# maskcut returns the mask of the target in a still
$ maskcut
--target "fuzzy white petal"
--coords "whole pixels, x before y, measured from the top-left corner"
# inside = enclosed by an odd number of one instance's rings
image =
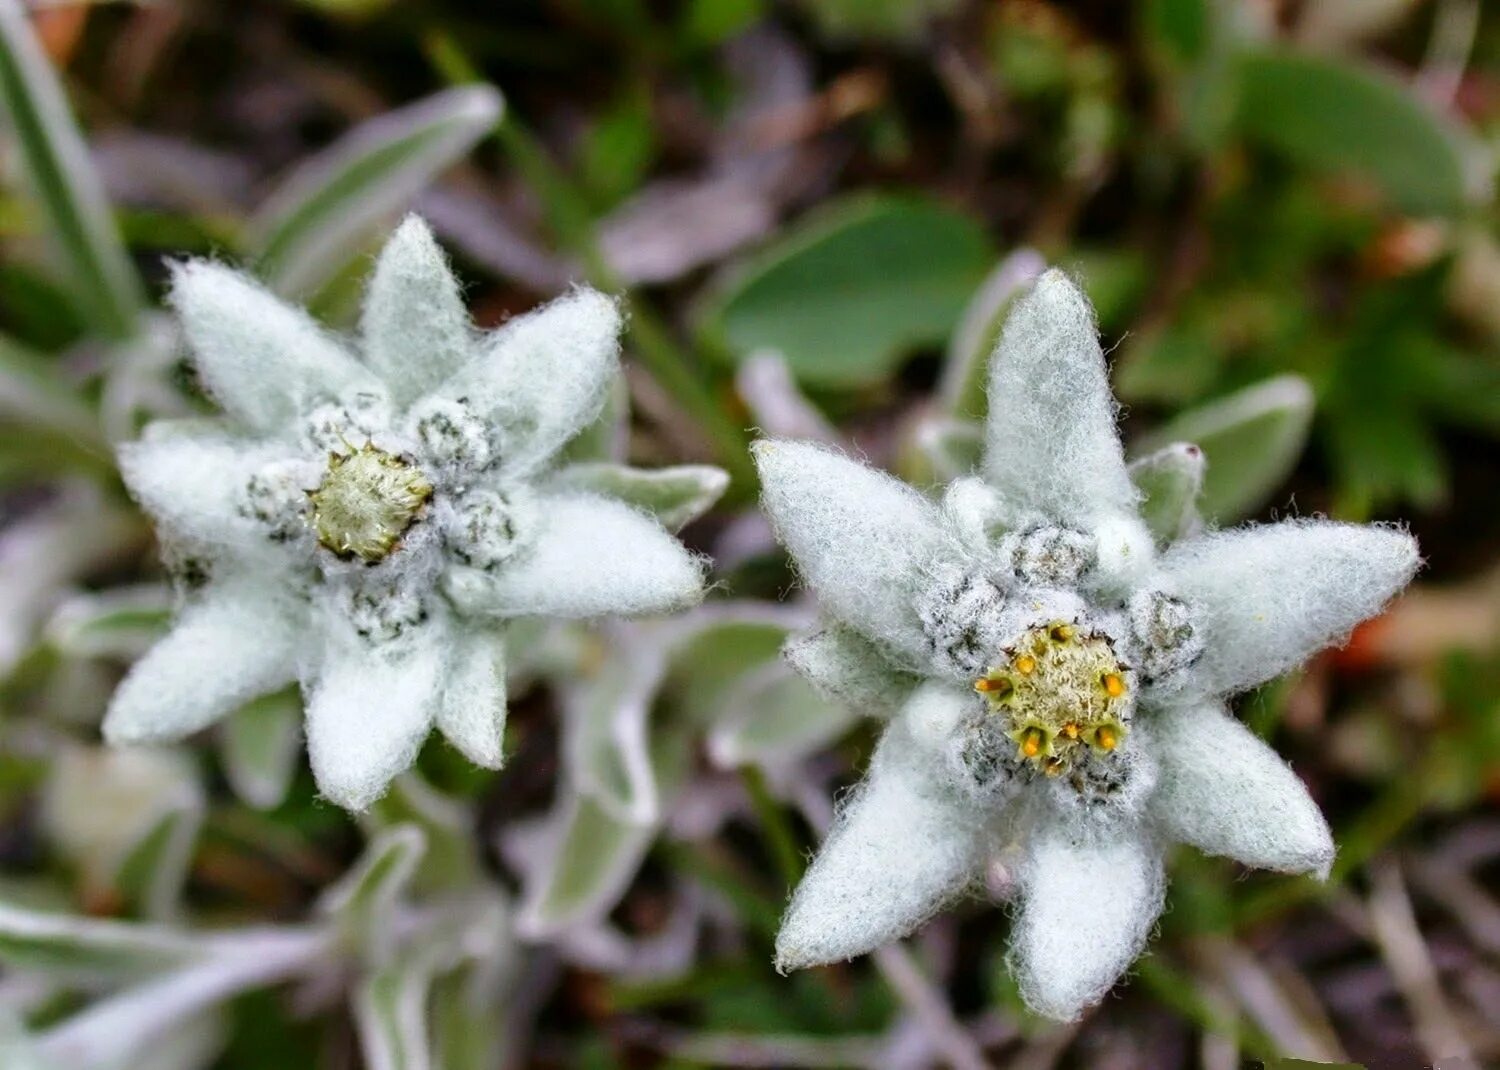
[[[1043,274],[1029,294],[1019,300],[1004,326],[991,366],[985,461],[986,476],[1012,509],[1088,529],[1102,516],[1132,511],[1137,496],[1128,477],[1115,424],[1115,410],[1093,312],[1086,297],[1062,271],[1054,269]]]
[[[513,319],[479,346],[477,358],[440,388],[442,397],[461,398],[476,412],[495,422],[503,433],[502,464],[512,474],[535,470],[557,453],[566,442],[598,416],[619,366],[619,332],[623,321],[614,300],[591,289],[579,288],[535,311]]]
[[[1036,1013],[1059,1020],[1075,1020],[1086,1008],[1100,1000],[1140,953],[1162,908],[1165,884],[1160,854],[1148,838],[1123,831],[1106,839],[1074,840],[1063,825],[1038,825],[1028,846],[1021,891],[1021,909],[1014,923],[1010,961],[1024,999]]]
[[[443,694],[436,711],[436,725],[446,738],[473,763],[485,768],[498,769],[502,764],[502,742],[507,711],[504,637],[500,629],[474,626],[455,630],[448,669],[443,684]]]
[[[1292,873],[1313,872],[1325,877],[1336,850],[1326,821],[1294,771],[1267,745],[1215,703],[1163,710],[1153,724],[1152,738],[1161,769],[1157,788],[1149,805],[1154,822],[1166,838],[1191,844],[1210,854],[1226,856],[1253,867]]]
[[[182,613],[171,632],[134,665],[115,692],[102,727],[109,743],[124,744],[180,738],[212,723],[255,697],[278,689],[295,680],[299,648],[306,628],[298,612],[257,581],[236,579],[216,583]]]
[[[807,443],[761,440],[752,448],[763,483],[763,504],[782,541],[827,613],[906,654],[916,661],[925,661],[928,647],[913,602],[924,588],[927,571],[936,562],[954,557],[956,550],[941,523],[938,508],[910,486],[830,449]]]
[[[320,397],[344,397],[356,391],[378,389],[374,377],[304,311],[283,302],[250,278],[220,264],[199,260],[176,266],[170,298],[195,354],[195,365],[207,389],[226,411],[259,430],[280,428]]]
[[[216,423],[185,421],[160,421],[150,426],[142,440],[117,448],[121,474],[135,499],[153,517],[166,540],[185,540],[199,546],[252,549],[269,543],[263,528],[241,511],[247,481],[260,467],[279,457],[275,449],[264,444],[232,433]]]
[[[793,897],[776,941],[777,969],[784,971],[849,959],[906,936],[968,887],[977,872],[978,858],[973,808],[935,784],[930,756],[914,742],[904,722],[897,721],[888,729],[877,749],[865,781],[844,804],[837,821]]]
[[[535,615],[575,618],[669,612],[695,603],[703,596],[703,565],[652,518],[616,501],[585,494],[537,496],[538,529],[532,547],[493,573],[460,566],[451,567],[444,579],[451,599],[465,612],[500,617]]]
[[[409,216],[392,235],[380,254],[367,291],[361,324],[366,363],[386,382],[393,400],[403,407],[440,385],[465,365],[472,355],[469,322],[459,285],[429,228],[419,217]]]
[[[1213,694],[1241,691],[1284,673],[1323,647],[1341,642],[1359,622],[1374,615],[1409,582],[1421,562],[1416,543],[1405,531],[1392,527],[1303,520],[1239,529],[1181,543],[1161,561],[1168,590],[1194,604],[1207,649],[1198,663],[1182,675],[1181,687]]]
[[[364,811],[384,793],[390,781],[411,765],[431,726],[447,660],[448,629],[435,619],[388,644],[372,645],[341,634],[330,642],[311,684],[306,716],[308,752],[318,788],[328,799],[353,812]]]
[[[865,716],[885,717],[894,713],[905,703],[917,683],[917,677],[893,667],[883,653],[859,633],[838,624],[829,624],[813,631],[793,636],[782,648],[783,658],[808,681],[820,696]]]

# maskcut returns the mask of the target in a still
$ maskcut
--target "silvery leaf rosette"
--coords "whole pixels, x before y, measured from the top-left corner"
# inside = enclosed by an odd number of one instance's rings
[[[457,283],[425,224],[411,217],[381,252],[368,289],[356,348],[244,276],[212,261],[178,265],[170,292],[203,385],[225,411],[221,419],[155,423],[119,456],[130,491],[155,519],[167,560],[187,594],[172,632],[134,666],[114,696],[103,731],[115,743],[177,738],[205,727],[256,697],[298,681],[305,696],[308,755],[321,792],[347,809],[363,810],[410,764],[432,726],[479,766],[499,767],[505,707],[505,621],[527,615],[573,618],[665,612],[697,602],[702,593],[702,565],[650,515],[587,489],[589,478],[556,466],[559,450],[598,415],[618,371],[620,314],[612,299],[581,288],[486,335],[471,329]]]
[[[986,882],[1008,889],[1017,901],[1010,960],[1024,998],[1039,1014],[1068,1020],[1102,997],[1139,954],[1164,904],[1163,848],[1178,841],[1263,869],[1326,875],[1335,851],[1329,829],[1301,781],[1272,750],[1226,712],[1226,697],[1284,673],[1376,612],[1411,579],[1420,561],[1414,540],[1401,529],[1306,520],[1195,534],[1158,548],[1144,521],[1115,426],[1116,414],[1091,307],[1067,276],[1051,270],[1013,308],[992,360],[983,471],[951,483],[940,503],[831,449],[804,443],[762,440],[756,447],[766,509],[826,617],[824,628],[791,641],[785,655],[824,693],[889,722],[861,787],[851,797],[788,907],[776,946],[782,970],[848,959],[906,935],[955,897]]]

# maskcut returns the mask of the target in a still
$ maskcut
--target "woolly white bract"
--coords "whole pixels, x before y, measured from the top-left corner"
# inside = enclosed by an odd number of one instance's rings
[[[134,666],[115,695],[103,729],[113,743],[171,739],[200,729],[261,694],[299,682],[305,695],[308,750],[321,792],[351,810],[365,809],[410,762],[434,723],[472,762],[498,768],[505,707],[504,620],[527,614],[574,618],[672,611],[702,597],[701,564],[651,517],[616,500],[577,489],[554,467],[558,450],[598,415],[618,368],[619,311],[611,299],[581,288],[484,336],[471,330],[456,281],[425,224],[411,217],[396,231],[378,260],[364,306],[359,353],[241,274],[207,261],[179,266],[171,292],[204,385],[226,412],[223,419],[157,423],[121,452],[122,471],[133,493],[156,520],[165,555],[185,594],[175,629]]]
[[[1019,898],[1010,959],[1026,1001],[1040,1014],[1068,1020],[1102,997],[1140,952],[1163,905],[1163,847],[1176,840],[1262,868],[1325,875],[1335,852],[1328,827],[1301,782],[1273,751],[1225,712],[1224,697],[1283,673],[1376,612],[1409,581],[1420,561],[1412,538],[1395,528],[1303,521],[1184,537],[1180,511],[1148,530],[1123,455],[1092,309],[1067,276],[1052,270],[1016,304],[992,359],[984,472],[951,483],[941,503],[829,449],[805,443],[762,441],[756,447],[767,511],[829,619],[825,628],[788,644],[787,658],[826,694],[890,721],[863,786],[853,794],[790,904],[776,946],[783,971],[853,957],[907,934],[950,900],[981,883],[987,870]]]

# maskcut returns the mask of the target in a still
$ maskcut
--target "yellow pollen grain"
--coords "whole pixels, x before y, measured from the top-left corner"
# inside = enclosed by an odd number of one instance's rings
[[[1029,675],[1034,672],[1037,666],[1036,659],[1030,655],[1021,655],[1015,659],[1015,667],[1017,671],[1024,675]]]
[[[1060,733],[1070,740],[1075,740],[1079,737],[1080,731],[1079,727],[1076,723],[1070,722],[1063,725]]]
[[[1125,687],[1123,679],[1119,675],[1112,673],[1104,675],[1102,682],[1106,693],[1112,698],[1117,698],[1123,695],[1125,691]]]

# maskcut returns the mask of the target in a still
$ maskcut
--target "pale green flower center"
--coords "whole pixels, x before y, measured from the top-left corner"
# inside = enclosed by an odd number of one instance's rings
[[[391,552],[432,495],[433,487],[421,469],[368,443],[346,454],[330,454],[328,468],[319,487],[310,493],[313,510],[312,524],[320,544],[339,556],[360,558],[369,563],[379,562]]]
[[[1006,719],[1005,733],[1016,743],[1018,756],[1052,776],[1065,772],[1089,751],[1112,752],[1124,738],[1131,700],[1127,676],[1107,639],[1064,621],[1030,629],[1001,653],[1002,660],[990,666],[974,685],[986,697],[992,714]]]

